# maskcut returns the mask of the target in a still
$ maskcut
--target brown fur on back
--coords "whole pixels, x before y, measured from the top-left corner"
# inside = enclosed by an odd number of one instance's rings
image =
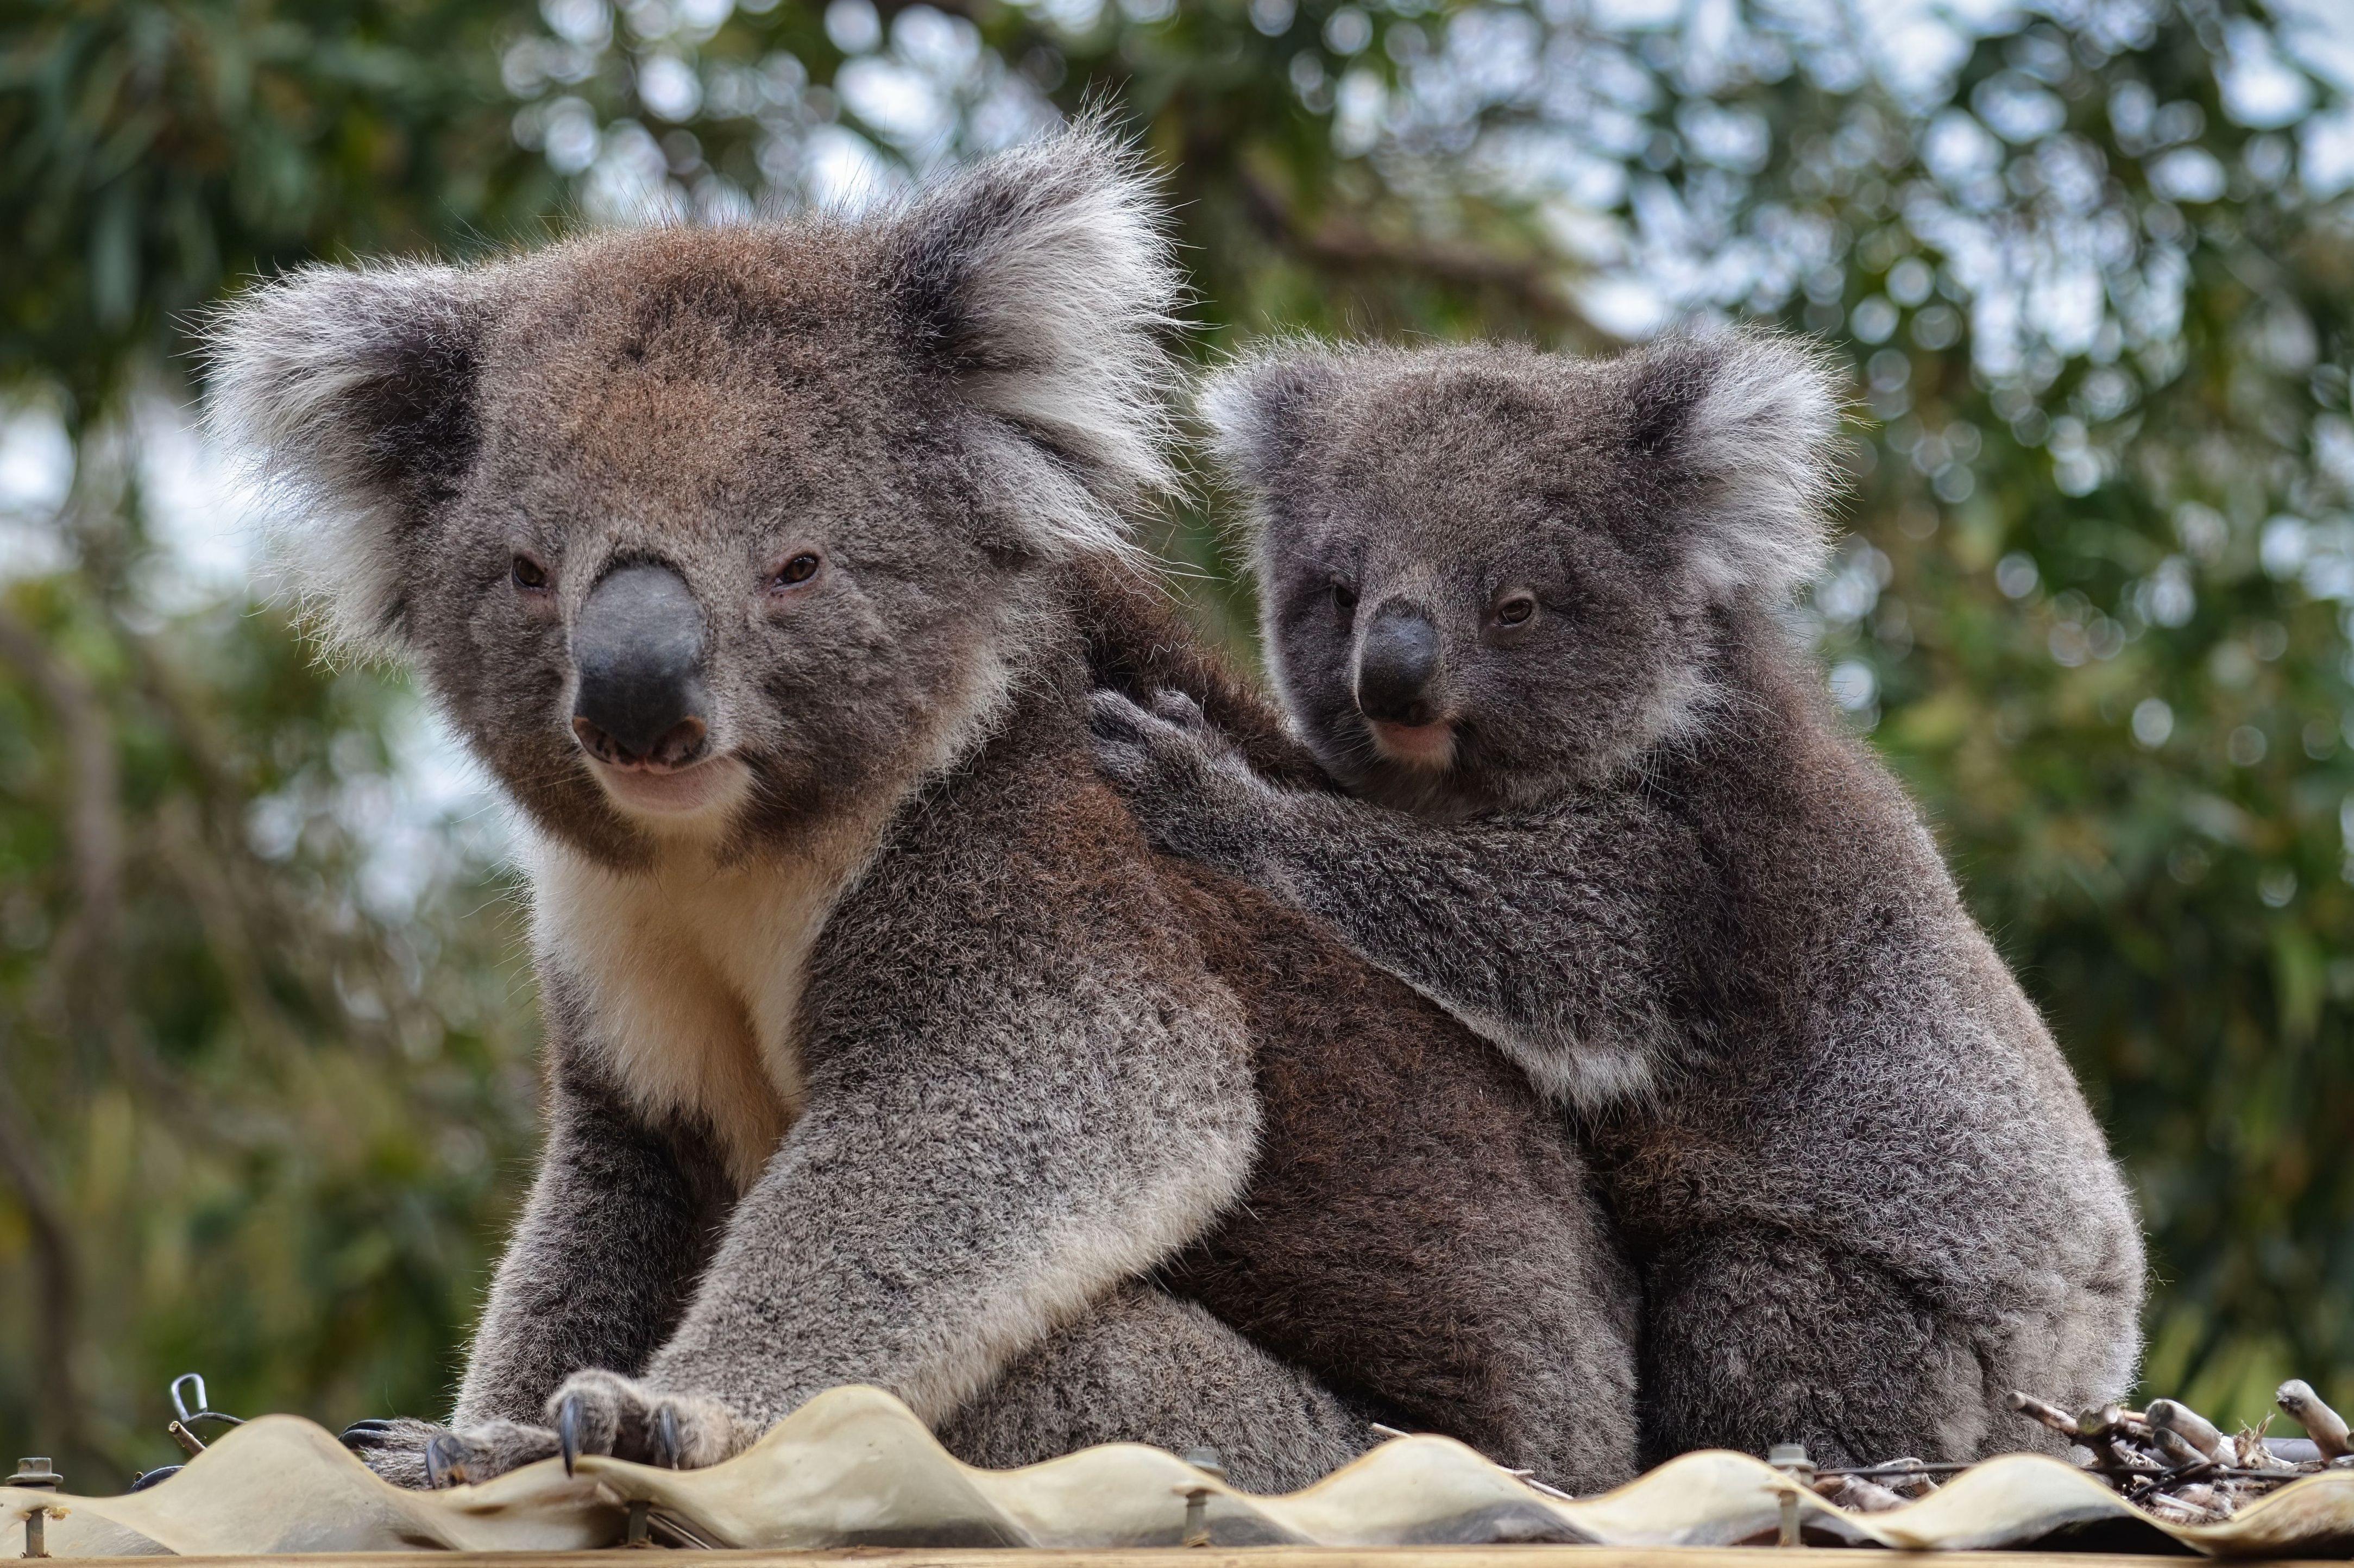
[[[1345,1392],[1391,1399],[1412,1421],[1586,1484],[1623,1478],[1633,1432],[1636,1287],[1564,1127],[1510,1064],[1425,999],[1347,953],[1317,924],[1214,872],[1171,866],[1199,921],[1210,969],[1244,1002],[1265,1117],[1260,1158],[1244,1206],[1170,1268],[1170,1282],[1261,1343],[1314,1370]],[[1585,1409],[1550,1409],[1537,1390],[1566,1372],[1593,1396]]]

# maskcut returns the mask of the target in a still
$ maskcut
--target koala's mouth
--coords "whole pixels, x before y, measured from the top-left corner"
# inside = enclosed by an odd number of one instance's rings
[[[583,752],[583,762],[611,802],[631,815],[673,821],[725,814],[740,800],[750,781],[750,768],[734,756],[710,756],[679,768],[620,767]]]
[[[1369,718],[1365,720],[1376,749],[1384,758],[1403,765],[1435,771],[1446,769],[1454,760],[1457,745],[1456,726],[1451,720],[1441,719],[1416,726]]]

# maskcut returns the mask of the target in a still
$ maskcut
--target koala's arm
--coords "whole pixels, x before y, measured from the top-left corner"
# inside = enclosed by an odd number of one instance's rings
[[[717,1240],[726,1213],[725,1175],[691,1140],[650,1124],[569,1044],[558,1044],[548,1099],[546,1139],[536,1176],[498,1270],[469,1358],[451,1425],[461,1430],[497,1421],[537,1423],[555,1387],[580,1367],[602,1366],[633,1372],[644,1366],[682,1316],[689,1291]]]
[[[1678,875],[1659,853],[1662,824],[1637,803],[1617,798],[1535,821],[1441,825],[1341,797],[1264,788],[1256,806],[1243,814],[1234,868],[1333,927],[1362,956],[1412,985],[1501,1049],[1552,1098],[1591,1109],[1646,1088],[1677,1047],[1679,1003],[1692,981],[1692,940],[1661,916],[1684,901],[1667,895]]]
[[[1123,793],[1158,846],[1234,874],[1329,923],[1363,957],[1408,983],[1504,1051],[1549,1097],[1590,1109],[1642,1090],[1685,1036],[1676,1021],[1704,978],[1698,959],[1703,938],[1672,912],[1693,907],[1686,890],[1702,860],[1686,827],[1636,790],[1598,790],[1540,812],[1443,824],[1328,792],[1284,789],[1258,775],[1183,703],[1166,699],[1148,713],[1099,695],[1095,713],[1097,766]]]
[[[415,1489],[486,1478],[557,1452],[557,1434],[543,1425],[547,1400],[560,1384],[584,1366],[641,1370],[675,1326],[721,1233],[730,1195],[727,1175],[690,1129],[655,1125],[631,1107],[581,1043],[590,1021],[559,977],[543,975],[543,1000],[550,1029],[546,1135],[537,1172],[494,1277],[448,1426],[409,1418],[360,1421],[343,1438],[382,1478]]]
[[[994,825],[955,854],[888,856],[835,916],[807,992],[806,1107],[736,1213],[684,1321],[639,1379],[575,1378],[557,1402],[575,1395],[581,1446],[702,1465],[727,1457],[819,1392],[847,1382],[885,1386],[937,1426],[1025,1351],[1119,1282],[1146,1271],[1202,1233],[1242,1191],[1255,1151],[1259,1111],[1240,1012],[1168,932],[1138,919],[1129,895],[1159,886],[1147,861],[1130,850],[1126,869],[1075,863],[1053,883],[1031,880]],[[641,1444],[666,1420],[674,1436],[667,1449]],[[1119,827],[1113,801],[1101,798],[1101,817]]]

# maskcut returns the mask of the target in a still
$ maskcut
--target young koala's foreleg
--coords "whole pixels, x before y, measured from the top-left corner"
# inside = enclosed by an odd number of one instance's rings
[[[940,1441],[958,1457],[973,1466],[1013,1468],[1107,1442],[1142,1442],[1177,1454],[1205,1445],[1219,1451],[1233,1486],[1260,1493],[1299,1489],[1347,1463],[1378,1441],[1369,1418],[1305,1372],[1267,1354],[1198,1306],[1140,1282],[1118,1288],[1025,1352],[939,1428]]]
[[[550,1393],[583,1366],[641,1370],[676,1323],[718,1236],[729,1195],[725,1176],[687,1130],[656,1128],[631,1108],[560,1028],[553,1043],[546,1141],[536,1178],[499,1269],[477,1331],[455,1409],[447,1426],[410,1419],[358,1422],[344,1439],[379,1474],[401,1486],[429,1487],[482,1479],[557,1452],[557,1435],[541,1420]]]
[[[1239,876],[1327,923],[1363,958],[1403,980],[1504,1051],[1544,1093],[1565,1104],[1595,1109],[1642,1091],[1684,1036],[1676,1009],[1706,977],[1696,973],[1694,938],[1666,914],[1684,903],[1674,895],[1701,863],[1690,833],[1663,809],[1635,791],[1597,791],[1544,810],[1441,824],[1327,792],[1280,788],[1258,777],[1182,693],[1161,692],[1149,711],[1116,693],[1097,691],[1091,714],[1098,770],[1120,790],[1158,847]]]

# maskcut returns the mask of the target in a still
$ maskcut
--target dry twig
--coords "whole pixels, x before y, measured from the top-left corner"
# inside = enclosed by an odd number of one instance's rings
[[[2326,1462],[2354,1453],[2347,1422],[2302,1380],[2292,1380],[2280,1385],[2275,1400],[2283,1411],[2304,1426]]]
[[[2301,1478],[2327,1468],[2354,1467],[2354,1443],[2345,1421],[2302,1382],[2283,1383],[2276,1398],[2283,1411],[2304,1425],[2314,1442],[2265,1438],[2263,1425],[2228,1436],[2199,1413],[2179,1401],[2160,1399],[2138,1412],[2113,1404],[2075,1414],[2019,1391],[2008,1395],[2012,1410],[2072,1441],[2078,1465],[2159,1520],[2180,1525],[2206,1525],[2228,1520],[2245,1506]],[[1813,1489],[1837,1506],[1859,1512],[1884,1511],[1926,1493],[1967,1466],[1901,1459],[1876,1466],[1820,1470]]]

